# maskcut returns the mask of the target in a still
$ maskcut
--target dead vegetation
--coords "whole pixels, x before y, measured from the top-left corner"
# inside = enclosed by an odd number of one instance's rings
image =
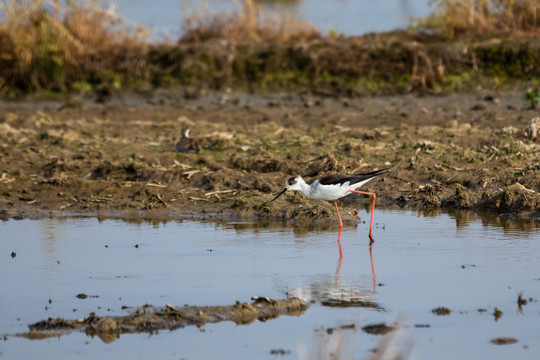
[[[185,19],[184,34],[179,41],[183,43],[192,43],[217,39],[221,39],[233,42],[258,42],[262,41],[283,42],[291,42],[321,39],[322,35],[312,24],[300,18],[294,17],[290,13],[285,14],[272,11],[262,8],[261,4],[253,0],[242,0],[237,2],[237,11],[225,13],[206,15],[202,13],[196,13],[189,16]]]
[[[419,26],[442,34],[451,39],[463,35],[495,34],[508,32],[525,34],[538,34],[540,27],[540,3],[536,0],[439,0],[437,4],[435,13],[425,19],[420,19]]]
[[[83,2],[69,1],[64,4],[59,1],[4,0],[0,4],[0,12],[2,16],[0,23],[0,69],[0,90],[4,92],[18,90],[25,92],[41,90],[64,91],[75,88],[85,90],[86,84],[98,85],[102,83],[119,85],[122,81],[122,70],[138,73],[134,60],[146,52],[146,31],[140,26],[128,27],[112,9],[104,9],[97,0],[88,0]]]

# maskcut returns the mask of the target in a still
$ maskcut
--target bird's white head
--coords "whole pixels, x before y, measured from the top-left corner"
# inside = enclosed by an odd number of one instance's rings
[[[306,183],[305,182],[300,176],[296,177],[292,177],[287,180],[285,185],[286,185],[285,189],[282,190],[271,202],[272,202],[278,198],[284,193],[288,190],[299,191],[301,191],[302,187],[302,185]]]
[[[286,182],[286,188],[287,190],[300,191],[301,189],[301,183],[305,182],[304,181],[301,177],[297,176],[299,177],[293,177],[289,178]]]

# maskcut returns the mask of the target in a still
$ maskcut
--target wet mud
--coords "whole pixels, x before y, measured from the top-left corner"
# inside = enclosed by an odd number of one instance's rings
[[[278,300],[265,297],[254,297],[251,303],[242,303],[238,302],[234,305],[226,306],[186,306],[178,307],[168,304],[162,307],[148,305],[138,308],[129,315],[112,317],[103,317],[92,315],[86,318],[67,320],[60,318],[43,320],[29,326],[30,331],[16,336],[37,340],[52,337],[57,337],[73,331],[82,331],[91,336],[97,336],[105,343],[114,342],[121,334],[128,333],[154,332],[167,329],[172,330],[189,326],[203,327],[205,324],[226,321],[231,321],[239,325],[248,325],[257,320],[262,321],[267,321],[283,315],[298,316],[304,313],[310,307],[304,300],[297,298],[285,300]]]
[[[269,203],[290,176],[300,175],[309,180],[332,173],[361,173],[392,166],[392,171],[368,183],[362,190],[376,193],[378,206],[394,206],[435,210],[443,208],[493,212],[503,218],[528,217],[537,222],[540,217],[540,135],[535,125],[538,111],[529,107],[520,91],[489,91],[431,96],[409,95],[369,97],[322,96],[306,92],[250,95],[225,90],[217,93],[202,91],[193,96],[190,88],[168,88],[153,91],[121,94],[105,104],[97,104],[90,98],[52,97],[0,102],[0,218],[10,218],[70,214],[171,217],[184,216],[231,219],[244,218],[274,221],[289,221],[304,226],[334,225],[336,214],[331,202],[307,200],[302,194],[288,193],[275,202]],[[358,211],[363,205],[368,212],[370,199],[355,194],[341,200],[343,222],[354,224],[359,222]]]

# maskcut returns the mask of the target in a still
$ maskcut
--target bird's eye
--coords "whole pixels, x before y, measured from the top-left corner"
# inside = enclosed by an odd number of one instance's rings
[[[288,185],[294,185],[296,182],[297,181],[293,178],[290,178],[288,181]]]

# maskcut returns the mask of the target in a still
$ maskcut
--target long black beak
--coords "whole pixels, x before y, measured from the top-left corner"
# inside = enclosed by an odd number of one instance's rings
[[[286,188],[282,190],[274,199],[270,201],[270,203],[277,199],[278,198],[284,193],[287,191],[287,188]]]

